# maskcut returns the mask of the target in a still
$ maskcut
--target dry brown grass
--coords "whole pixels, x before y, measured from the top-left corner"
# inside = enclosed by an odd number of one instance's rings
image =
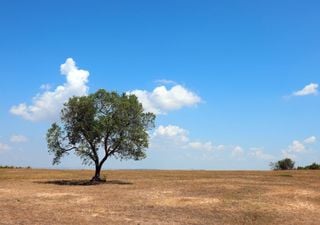
[[[0,224],[127,224],[222,224],[226,225],[249,224],[271,224],[294,225],[309,224],[320,225],[320,171],[263,172],[245,171],[233,172],[211,171],[108,171],[103,173],[109,181],[105,184],[92,186],[81,185],[83,180],[91,177],[93,171],[75,171],[7,169],[0,169]]]

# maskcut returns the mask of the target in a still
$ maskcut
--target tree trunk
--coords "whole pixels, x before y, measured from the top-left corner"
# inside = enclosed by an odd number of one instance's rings
[[[102,180],[100,176],[101,169],[101,165],[96,165],[95,168],[95,175],[92,177],[91,182],[101,182]]]

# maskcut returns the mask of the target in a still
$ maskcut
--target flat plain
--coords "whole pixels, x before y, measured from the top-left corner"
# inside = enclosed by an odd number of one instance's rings
[[[163,224],[219,224],[223,225],[253,224],[262,225],[266,224],[297,225],[320,225],[320,171],[164,171],[116,170],[104,171],[103,175],[107,178],[107,183],[98,185],[86,185],[85,180],[90,178],[93,172],[86,170],[51,170],[29,169],[0,169],[0,224],[28,224],[32,225],[59,224]]]

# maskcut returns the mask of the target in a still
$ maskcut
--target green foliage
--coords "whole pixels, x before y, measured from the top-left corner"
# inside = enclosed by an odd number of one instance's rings
[[[299,166],[297,169],[300,170],[320,170],[320,164],[318,164],[314,162],[315,163],[313,163],[310,165],[308,165],[304,167]]]
[[[61,124],[53,123],[47,134],[48,151],[54,155],[53,164],[58,164],[63,156],[68,155],[71,150],[82,159],[83,164],[95,164],[95,166],[100,168],[107,159],[112,156],[121,159],[130,159],[139,160],[146,157],[145,149],[148,147],[148,130],[154,127],[155,114],[149,113],[145,113],[142,106],[138,101],[137,97],[133,95],[121,94],[114,92],[107,92],[101,89],[95,93],[88,96],[70,98],[62,110],[61,119]],[[103,150],[103,155],[102,159],[99,158],[99,151]]]
[[[277,161],[278,162],[272,163],[270,165],[273,170],[290,170],[294,169],[295,162],[291,159],[289,158],[285,158],[285,159]]]

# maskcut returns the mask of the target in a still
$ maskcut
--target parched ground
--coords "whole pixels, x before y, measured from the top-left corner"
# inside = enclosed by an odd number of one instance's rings
[[[30,224],[34,225],[57,224],[168,224],[219,224],[227,225],[250,224],[315,225],[320,225],[320,171],[258,172],[187,171],[107,171],[102,174],[107,177],[108,183],[100,185],[90,186],[83,185],[83,180],[91,177],[92,171],[13,169],[0,169],[0,224]]]

